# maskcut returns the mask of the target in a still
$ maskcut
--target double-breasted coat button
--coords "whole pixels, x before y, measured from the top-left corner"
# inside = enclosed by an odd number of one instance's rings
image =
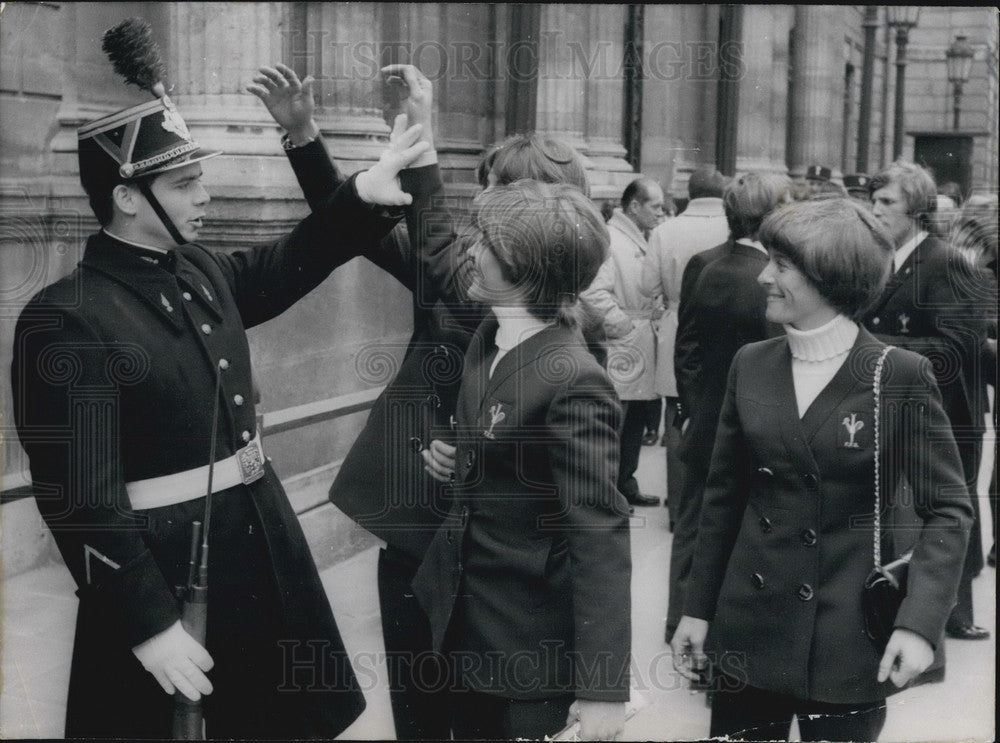
[[[814,546],[817,542],[817,536],[815,531],[810,528],[802,531],[801,538],[803,545],[810,547]]]
[[[236,406],[242,406],[244,402],[243,395],[237,394],[233,396],[233,401]]]
[[[224,358],[219,360],[219,368],[223,370],[224,371],[228,369],[230,365],[227,359]]]
[[[759,525],[761,529],[764,533],[768,533],[772,531],[772,525],[770,520],[766,517],[762,516],[759,520]]]
[[[411,449],[414,453],[418,453],[422,451],[423,447],[422,440],[418,437],[410,437],[410,445]]]
[[[241,439],[245,442],[249,442],[251,438],[251,434],[248,430],[244,430],[241,434]]]
[[[818,485],[818,479],[813,473],[809,473],[803,476],[806,487],[812,490],[816,489]]]
[[[192,300],[192,296],[190,292],[184,291],[182,294],[182,296],[185,300],[190,301]]]
[[[206,335],[207,335],[211,334],[212,330],[211,326],[206,323],[201,325],[201,331]]]
[[[873,325],[877,325],[880,324],[880,318],[878,317],[876,317],[872,319],[872,323]]]
[[[797,595],[800,600],[804,601],[808,601],[812,599],[814,594],[812,587],[808,584],[801,584],[797,591]]]
[[[759,589],[763,588],[765,584],[763,576],[759,573],[752,573],[751,580],[755,588]]]

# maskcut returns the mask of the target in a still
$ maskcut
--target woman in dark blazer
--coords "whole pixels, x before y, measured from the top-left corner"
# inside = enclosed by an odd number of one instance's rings
[[[606,254],[609,236],[599,213],[579,189],[524,180],[485,192],[476,202],[480,236],[471,250],[471,298],[487,303],[493,309],[475,333],[467,353],[456,413],[455,446],[436,439],[424,454],[429,474],[454,485],[452,510],[432,542],[412,585],[430,620],[435,649],[449,654],[460,688],[454,706],[453,731],[456,738],[539,738],[557,733],[571,719],[579,717],[583,739],[612,739],[621,734],[629,692],[630,608],[630,566],[628,505],[615,487],[620,407],[606,373],[589,351],[574,319],[577,292],[591,283]]]
[[[723,676],[713,700],[711,734],[751,740],[787,738],[793,716],[797,716],[802,740],[875,740],[885,721],[885,697],[930,666],[956,595],[973,510],[958,455],[928,360],[914,353],[893,348],[883,365],[879,445],[880,489],[883,507],[889,507],[900,475],[911,482],[916,510],[924,523],[910,562],[908,590],[884,653],[866,636],[861,600],[862,585],[874,562],[875,457],[873,375],[883,346],[853,320],[878,296],[891,267],[892,239],[865,209],[844,198],[793,204],[768,217],[759,235],[770,261],[758,279],[767,290],[767,319],[785,325],[787,336],[745,346],[733,360],[714,449],[684,613],[672,643],[676,668],[691,679],[710,659]],[[885,555],[892,548],[882,534]]]

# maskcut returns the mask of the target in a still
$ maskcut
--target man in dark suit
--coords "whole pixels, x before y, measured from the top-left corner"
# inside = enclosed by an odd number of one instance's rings
[[[675,357],[675,369],[681,403],[689,417],[682,432],[679,456],[685,466],[683,488],[672,514],[674,520],[666,637],[669,642],[681,616],[699,520],[701,503],[714,441],[718,415],[722,405],[729,365],[739,348],[746,344],[782,334],[781,327],[767,323],[765,290],[756,282],[768,259],[766,251],[756,240],[756,234],[765,216],[789,198],[791,182],[783,176],[749,173],[735,179],[724,190],[723,202],[730,229],[730,239],[726,244],[697,255],[690,260],[684,274],[691,272],[693,259],[713,253],[720,256],[702,268],[690,297],[682,300]]]
[[[959,451],[969,491],[975,493],[984,424],[985,380],[980,377],[979,353],[985,338],[985,308],[978,306],[975,297],[984,295],[975,288],[983,280],[971,263],[941,240],[929,234],[929,217],[936,208],[936,188],[930,173],[916,164],[898,161],[872,179],[870,186],[873,213],[891,234],[895,242],[894,273],[877,303],[862,320],[865,327],[883,341],[930,357]],[[971,582],[983,567],[977,498],[972,498],[976,514],[958,594],[958,602],[945,629],[950,637],[961,639],[983,639],[989,636],[987,629],[974,625]]]
[[[196,702],[204,695],[205,733],[211,737],[331,737],[340,734],[364,709],[364,701],[299,522],[262,447],[255,417],[247,330],[280,314],[324,280],[346,253],[377,242],[399,220],[371,203],[402,204],[410,199],[394,181],[397,171],[421,153],[416,147],[400,152],[394,144],[376,167],[345,182],[321,207],[275,244],[230,253],[210,251],[196,243],[210,198],[201,181],[203,161],[220,153],[199,148],[159,82],[149,87],[154,99],[87,124],[79,132],[80,177],[102,229],[90,237],[78,268],[33,297],[18,319],[11,372],[15,421],[30,463],[37,504],[78,587],[79,602],[66,719],[66,737],[168,738],[175,691]],[[187,582],[194,521],[204,520],[207,483],[212,483],[207,637],[196,639],[182,622],[177,590]],[[302,670],[301,647],[316,650],[314,666]],[[306,680],[309,672],[330,681],[320,689]]]

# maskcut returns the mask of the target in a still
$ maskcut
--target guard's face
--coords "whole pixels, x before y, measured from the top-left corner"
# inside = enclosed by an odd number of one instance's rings
[[[785,325],[790,325],[799,330],[809,330],[820,326],[832,318],[832,308],[826,300],[813,286],[806,276],[789,260],[781,254],[774,251],[768,251],[769,261],[757,280],[767,291],[766,317],[768,321]]]
[[[184,239],[190,242],[196,240],[201,229],[210,198],[202,182],[202,168],[198,162],[163,173],[155,178],[151,186],[151,190]],[[140,202],[136,217],[136,225],[150,244],[159,247],[174,247],[174,240],[144,197],[140,197]]]
[[[909,214],[906,200],[898,183],[892,183],[872,193],[872,211],[874,215],[887,229],[892,236],[895,247],[899,247],[909,239],[914,233],[916,222]]]

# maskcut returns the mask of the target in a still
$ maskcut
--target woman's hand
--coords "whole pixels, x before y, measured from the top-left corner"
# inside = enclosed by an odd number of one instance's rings
[[[700,681],[698,672],[707,669],[707,657],[704,652],[704,645],[709,626],[709,621],[685,615],[681,619],[673,635],[671,643],[674,668],[685,677],[693,681]]]
[[[456,447],[436,439],[431,441],[430,446],[420,452],[425,462],[425,471],[440,482],[454,482]]]
[[[406,116],[401,114],[396,117],[389,145],[382,153],[378,162],[369,169],[358,174],[355,183],[359,197],[366,203],[393,206],[408,205],[412,203],[412,196],[401,189],[398,173],[418,159],[431,146],[421,139],[422,126],[417,125],[406,128]]]
[[[259,74],[253,78],[255,84],[248,85],[246,89],[262,101],[278,125],[285,129],[293,146],[299,146],[318,136],[320,132],[313,118],[314,104],[312,89],[314,79],[310,76],[301,82],[293,69],[279,63],[273,68],[265,66],[259,69]]]
[[[879,666],[877,680],[881,683],[889,677],[896,686],[902,688],[930,666],[933,661],[934,653],[932,646],[924,637],[910,630],[897,627],[891,636]]]
[[[567,726],[579,720],[580,726],[578,738],[582,740],[597,740],[612,741],[619,740],[624,731],[626,704],[622,702],[605,702],[577,699],[571,705],[567,719]]]

